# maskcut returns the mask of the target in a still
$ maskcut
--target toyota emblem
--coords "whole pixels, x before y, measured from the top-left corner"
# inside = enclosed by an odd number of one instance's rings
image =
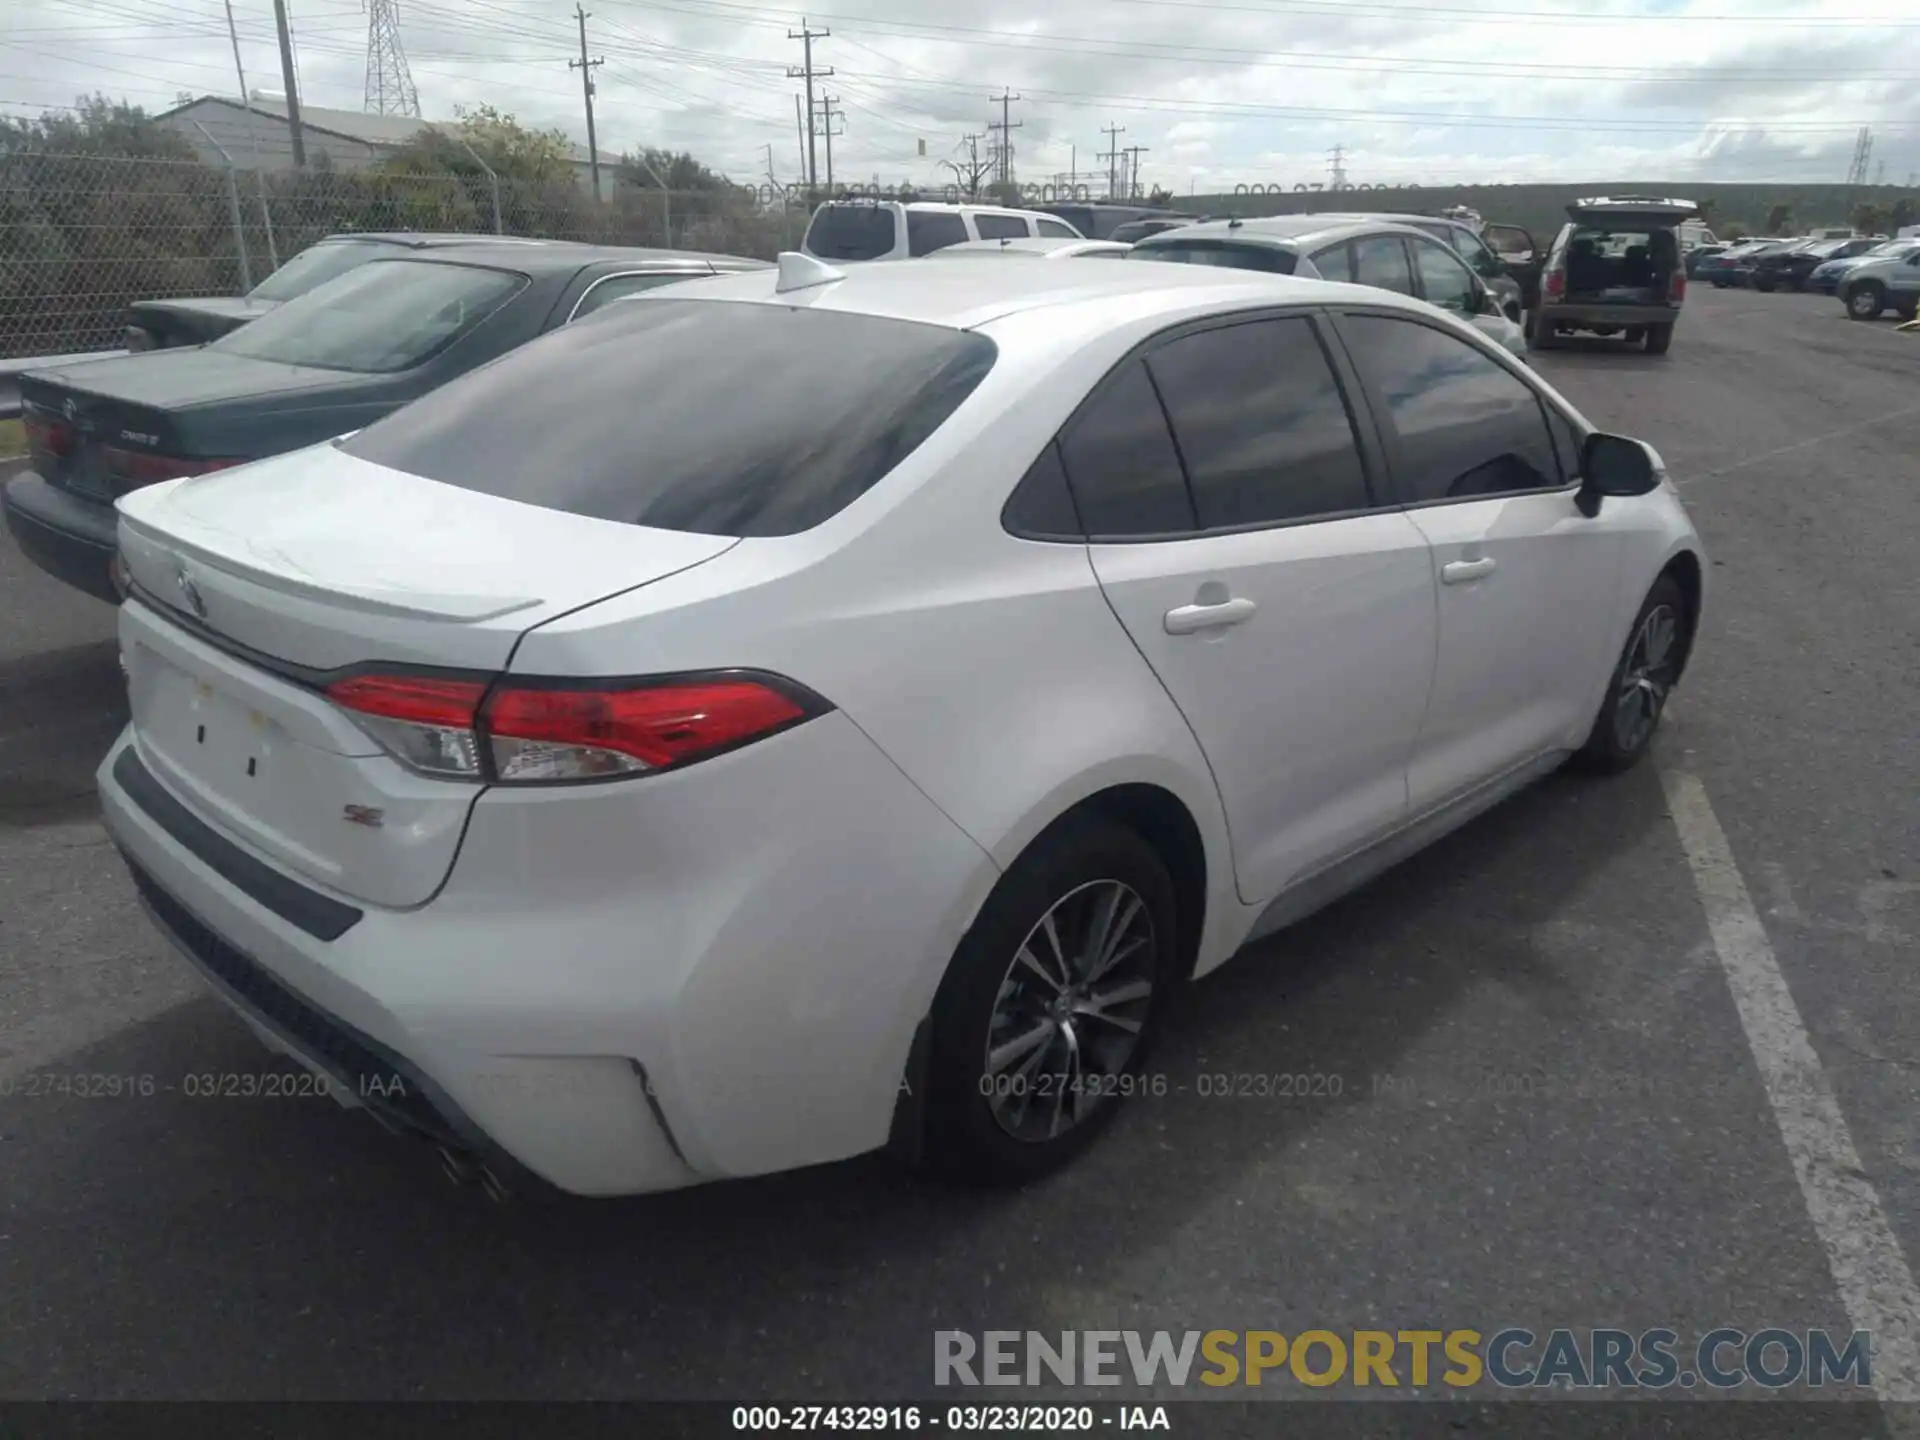
[[[203,620],[207,617],[208,611],[204,599],[183,565],[176,568],[176,584],[187,604],[197,618]]]

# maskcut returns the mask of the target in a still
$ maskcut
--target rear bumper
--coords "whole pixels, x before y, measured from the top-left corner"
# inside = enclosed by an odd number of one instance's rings
[[[38,567],[67,584],[114,605],[120,602],[110,576],[110,565],[117,546],[117,514],[112,508],[90,503],[53,486],[30,471],[8,480],[1,503],[8,529],[23,552]]]
[[[1610,327],[1668,325],[1677,322],[1680,312],[1677,307],[1573,302],[1544,304],[1541,313],[1544,321],[1555,325],[1591,328],[1602,325]]]
[[[482,797],[445,889],[428,905],[404,911],[368,906],[331,940],[315,934],[283,895],[248,888],[219,843],[197,837],[128,780],[122,756],[140,745],[130,728],[104,760],[98,775],[103,815],[156,922],[207,982],[266,1042],[331,1080],[331,1093],[400,1129],[480,1159],[510,1184],[517,1169],[578,1195],[634,1194],[842,1159],[889,1143],[914,1036],[953,949],[995,872],[988,858],[894,768],[850,720],[836,711],[759,745],[684,771],[620,786]]]

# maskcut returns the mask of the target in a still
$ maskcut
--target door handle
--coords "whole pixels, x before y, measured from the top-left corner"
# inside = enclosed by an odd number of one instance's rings
[[[1475,581],[1493,572],[1496,568],[1496,561],[1490,557],[1472,560],[1449,562],[1442,567],[1441,578],[1443,584],[1459,584]]]
[[[1178,607],[1166,613],[1164,623],[1166,632],[1173,635],[1189,634],[1205,629],[1225,627],[1239,623],[1252,616],[1258,608],[1253,600],[1242,597],[1211,604],[1196,604]]]

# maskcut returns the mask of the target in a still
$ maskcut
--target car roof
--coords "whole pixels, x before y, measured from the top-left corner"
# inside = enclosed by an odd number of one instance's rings
[[[1163,247],[1170,242],[1198,238],[1232,241],[1292,250],[1296,244],[1321,243],[1370,234],[1425,235],[1411,226],[1373,217],[1359,218],[1303,214],[1268,217],[1237,218],[1203,221],[1159,232],[1136,242],[1136,248],[1146,250]]]
[[[480,232],[340,232],[327,235],[319,243],[348,241],[373,242],[413,248],[434,248],[444,246],[481,244],[485,245],[525,247],[574,246],[577,242],[534,237],[512,237]]]
[[[1126,243],[1061,236],[1023,236],[962,242],[943,248],[934,254],[960,252],[970,254],[1006,252],[1044,256],[1065,250],[1081,253],[1105,251],[1119,252],[1133,248]]]
[[[629,263],[644,267],[657,264],[722,263],[733,268],[771,268],[764,262],[756,262],[733,256],[652,248],[601,246],[564,242],[553,245],[525,247],[499,243],[433,247],[391,257],[393,261],[491,266],[542,275],[575,270],[601,262]]]
[[[849,264],[844,269],[796,253],[781,260],[805,287],[778,291],[779,274],[769,270],[698,280],[633,297],[632,304],[658,303],[661,299],[732,301],[843,311],[966,330],[1019,314],[1052,307],[1107,307],[1116,325],[1138,317],[1143,297],[1153,297],[1170,316],[1197,316],[1264,305],[1351,303],[1393,306],[1417,314],[1433,313],[1422,301],[1380,289],[1238,269],[1125,263],[1104,266],[983,264],[976,259],[932,255],[907,264]]]

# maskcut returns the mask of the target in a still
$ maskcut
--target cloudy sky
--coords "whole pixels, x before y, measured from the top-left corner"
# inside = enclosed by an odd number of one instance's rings
[[[1029,182],[1106,172],[1104,126],[1120,126],[1119,146],[1141,146],[1140,179],[1181,192],[1324,181],[1338,145],[1351,183],[1631,179],[1842,181],[1861,125],[1873,127],[1875,169],[1897,184],[1920,172],[1920,16],[1910,0],[1182,0],[825,0],[804,18],[831,35],[815,42],[815,64],[835,71],[820,88],[838,99],[835,178],[938,184],[972,132],[988,146],[989,97],[1010,88],[1016,177]],[[759,0],[592,0],[587,24],[603,153],[645,144],[686,150],[740,181],[798,178],[800,146],[794,104],[802,13]],[[23,116],[97,90],[158,110],[185,93],[237,94],[234,57],[221,0],[0,0],[0,113]],[[576,22],[563,0],[400,0],[401,32],[426,117],[449,118],[457,105],[484,102],[584,140]],[[367,24],[362,0],[289,0],[303,100],[311,106],[362,108]],[[271,0],[231,0],[249,87],[281,89]]]

